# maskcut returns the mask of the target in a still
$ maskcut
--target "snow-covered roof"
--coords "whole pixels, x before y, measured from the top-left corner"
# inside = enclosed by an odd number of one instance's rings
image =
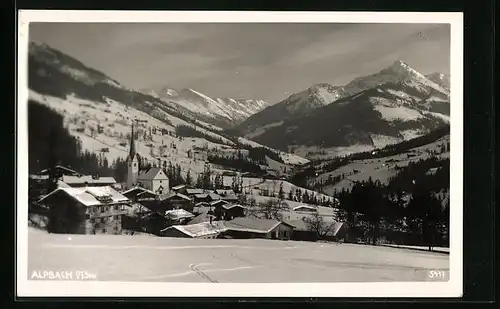
[[[188,188],[187,190],[186,188],[186,193],[189,194],[201,194],[205,193],[203,191],[203,189],[194,189]]]
[[[138,186],[136,186],[132,188],[123,192],[122,193],[122,194],[127,196],[130,194],[135,193],[137,196],[142,194],[147,193],[154,195],[158,195],[156,193],[152,191],[145,188]]]
[[[195,217],[186,224],[191,225],[192,225],[205,222],[210,222],[210,218],[212,218],[212,221],[215,221],[215,216],[207,213],[202,213]]]
[[[73,176],[71,175],[63,175],[61,179],[63,182],[71,186],[73,184],[84,184],[86,183],[90,185],[95,184],[115,184],[116,180],[112,177],[94,177],[90,175]]]
[[[162,232],[166,231],[170,229],[176,229],[184,234],[194,238],[197,237],[201,237],[205,236],[214,235],[227,230],[223,221],[213,221],[212,223],[208,222],[203,222],[195,224],[189,225],[175,225],[165,228]]]
[[[211,207],[212,206],[216,205],[220,203],[229,204],[229,202],[222,200],[216,200],[211,202],[210,203]]]
[[[244,209],[248,208],[239,204],[226,204],[221,206],[223,207],[223,208],[227,210],[237,207]]]
[[[298,205],[300,206],[293,207],[293,211],[300,211],[300,209],[305,209],[309,210],[318,211],[318,208],[313,206],[305,205]]]
[[[63,166],[59,165],[58,165],[54,167],[56,168],[54,169],[58,169],[60,170],[64,173],[66,173],[70,175],[78,175],[79,173],[73,170]],[[50,171],[50,169],[45,169],[41,171],[36,175],[48,175]]]
[[[327,231],[327,236],[335,236],[337,235],[339,231],[345,223],[333,221],[324,221],[325,226],[330,226],[330,228],[328,232]],[[286,223],[294,227],[294,230],[299,231],[309,231],[309,229],[305,221],[301,220],[287,220]]]
[[[241,231],[259,233],[268,233],[277,227],[278,225],[283,224],[293,227],[289,224],[285,222],[281,222],[277,220],[265,219],[256,219],[243,217],[239,217],[225,223],[228,230]]]
[[[193,218],[194,216],[195,215],[183,209],[175,209],[173,210],[169,210],[165,211],[165,216],[170,216],[172,219],[177,220],[187,218]]]
[[[190,201],[191,201],[191,198],[183,194],[175,192],[169,192],[165,194],[159,196],[160,200],[165,200],[170,199],[176,197],[178,197],[185,200]]]
[[[146,170],[145,170],[138,175],[138,180],[152,180],[156,178],[158,174],[162,171],[162,169],[158,167],[152,167]],[[165,177],[160,179],[167,179],[169,178],[165,175],[163,176]]]
[[[221,199],[226,200],[238,200],[238,197],[234,194],[227,194],[229,195],[222,196]]]
[[[218,194],[222,196],[227,195],[235,195],[235,192],[234,191],[230,189],[226,190],[222,189],[217,189],[214,191],[217,195]]]
[[[104,187],[90,187],[80,188],[64,187],[60,187],[40,199],[39,202],[42,203],[52,196],[56,194],[64,193],[86,206],[94,206],[113,203],[123,203],[130,202],[129,199],[112,188],[108,186]]]
[[[186,187],[186,185],[182,184],[180,185],[179,185],[172,187],[172,190],[179,190]]]

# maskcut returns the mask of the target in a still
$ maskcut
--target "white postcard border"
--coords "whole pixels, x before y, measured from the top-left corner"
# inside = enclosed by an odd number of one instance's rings
[[[16,282],[17,296],[60,296],[69,297],[73,296],[94,297],[104,296],[121,297],[378,297],[461,297],[463,290],[463,107],[463,13],[394,12],[247,12],[213,11],[209,12],[197,11],[73,11],[51,10],[20,10],[18,17],[18,58],[17,93],[18,97],[16,126],[17,142],[17,184],[16,259],[17,265]],[[28,96],[27,73],[28,34],[30,22],[110,22],[139,23],[166,22],[257,23],[446,23],[451,25],[450,67],[451,85],[451,142],[450,165],[451,163],[450,206],[450,281],[446,282],[317,283],[178,283],[67,281],[48,281],[28,280],[28,248],[27,244],[28,188],[27,104]]]

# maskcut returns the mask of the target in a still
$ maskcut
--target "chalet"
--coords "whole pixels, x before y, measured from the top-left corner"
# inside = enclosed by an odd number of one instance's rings
[[[294,231],[292,237],[293,240],[314,241],[321,239],[328,240],[332,240],[336,241],[345,238],[347,234],[347,224],[339,222],[333,221],[324,221],[324,226],[320,232],[320,233],[325,234],[320,236],[318,232],[314,230],[314,228],[308,226],[304,220],[290,220],[286,222],[294,227]]]
[[[141,187],[137,186],[135,187],[130,189],[123,192],[121,193],[125,196],[131,200],[136,202],[147,201],[153,201],[157,200],[158,196],[158,194],[152,191]]]
[[[183,224],[187,222],[191,219],[195,217],[195,215],[183,209],[172,209],[174,210],[169,210],[164,213],[165,217],[171,222],[175,224]]]
[[[52,171],[57,178],[59,178],[64,175],[69,176],[76,176],[80,174],[80,173],[66,167],[60,165],[56,165],[53,170],[49,169],[45,169],[41,171],[35,175],[32,176],[36,177],[37,176],[43,178],[48,178]],[[42,177],[45,176],[47,177]]]
[[[193,218],[189,221],[188,220],[187,225],[191,225],[206,222],[212,222],[216,221],[215,218],[215,216],[205,212],[206,213],[201,213]]]
[[[69,175],[63,175],[60,179],[61,181],[71,187],[84,187],[88,186],[97,187],[102,187],[113,186],[117,184],[116,180],[112,177],[103,177],[88,175],[75,175],[77,176]]]
[[[185,195],[189,196],[190,197],[191,197],[197,194],[203,194],[204,192],[204,190],[202,189],[196,189],[189,188],[185,189]]]
[[[182,209],[192,211],[194,205],[191,198],[181,193],[170,192],[166,194],[159,195],[159,211],[165,211],[175,209]]]
[[[211,211],[210,203],[204,202],[198,202],[200,203],[196,203],[193,208],[193,213],[196,214],[207,213],[210,209]]]
[[[187,186],[183,184],[179,185],[178,185],[171,188],[172,191],[179,193],[186,194],[186,192]]]
[[[213,192],[223,197],[229,195],[235,195],[235,192],[233,190],[229,189],[228,190],[222,189],[217,189]]]
[[[245,213],[246,207],[243,206],[238,204],[230,204],[220,203],[214,207],[213,210],[216,220],[225,220],[225,221],[240,217],[244,217]]]
[[[161,231],[161,236],[168,237],[191,238],[196,238],[211,239],[218,238],[220,234],[228,230],[227,229],[223,222],[212,221],[214,222],[203,222],[195,224],[187,225],[174,225],[167,228]]]
[[[214,208],[220,206],[224,205],[229,204],[229,202],[222,200],[217,200],[213,201],[209,203],[210,207]]]
[[[318,212],[318,208],[313,206],[307,205],[301,205],[293,208],[292,210],[296,212],[301,212],[314,213]]]
[[[137,180],[140,186],[159,194],[169,193],[169,179],[162,169],[158,167],[152,167],[139,173]]]
[[[227,194],[229,195],[222,196],[221,199],[227,202],[234,203],[232,202],[236,202],[238,201],[238,197],[234,194]]]
[[[242,217],[243,218],[236,218],[230,221],[224,222],[227,229],[225,234],[232,238],[255,238],[276,239],[287,240],[291,239],[294,227],[288,223],[275,220],[246,218]]]
[[[208,203],[212,201],[212,200],[209,194],[208,193],[204,193],[202,194],[197,194],[193,195],[193,199],[196,204],[201,203]]]
[[[140,187],[136,186],[136,187],[130,189],[122,193],[125,196],[135,203],[138,203],[148,208],[153,210],[157,210],[159,202],[158,194],[150,190]]]
[[[61,187],[48,194],[38,201],[49,208],[49,222],[48,231],[54,233],[81,234],[94,234],[98,233],[115,234],[121,234],[122,227],[121,222],[121,216],[126,213],[130,204],[130,200],[110,187],[61,188]]]

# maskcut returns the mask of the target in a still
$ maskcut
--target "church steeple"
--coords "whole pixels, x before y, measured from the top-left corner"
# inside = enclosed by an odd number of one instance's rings
[[[127,159],[127,189],[130,189],[137,184],[137,180],[139,171],[139,164],[136,151],[135,144],[134,132],[134,128],[133,123],[131,129],[130,146],[129,155]]]
[[[133,122],[131,128],[130,145],[129,156],[129,160],[133,160],[135,158],[136,152],[135,144],[134,131],[134,127]]]

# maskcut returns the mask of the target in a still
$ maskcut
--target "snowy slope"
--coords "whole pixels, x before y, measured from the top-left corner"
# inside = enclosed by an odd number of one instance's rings
[[[449,75],[444,73],[435,72],[427,75],[425,77],[432,81],[444,88],[448,90],[450,89],[450,77]]]

